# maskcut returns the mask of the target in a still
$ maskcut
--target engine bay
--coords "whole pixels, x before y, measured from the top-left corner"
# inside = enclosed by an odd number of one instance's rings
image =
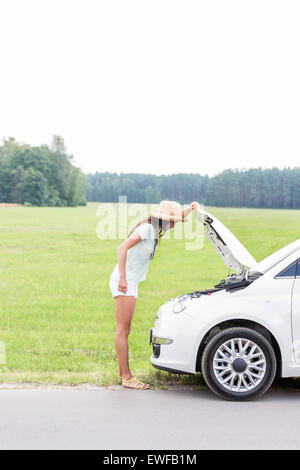
[[[214,286],[214,288],[191,292],[183,295],[189,296],[192,298],[196,298],[205,295],[210,295],[221,290],[225,290],[227,291],[234,292],[240,289],[244,289],[263,274],[259,272],[249,272],[247,271],[240,274],[234,273],[228,275],[226,279],[222,279],[219,283]]]

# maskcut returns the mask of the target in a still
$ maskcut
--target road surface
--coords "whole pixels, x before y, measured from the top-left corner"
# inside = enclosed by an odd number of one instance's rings
[[[93,388],[86,390],[73,388],[57,389],[0,389],[0,449],[7,449],[148,449],[300,449],[300,391],[291,389],[270,391],[258,401],[241,403],[222,401],[207,390],[203,391],[180,389],[137,391],[126,390],[118,387],[114,389]]]

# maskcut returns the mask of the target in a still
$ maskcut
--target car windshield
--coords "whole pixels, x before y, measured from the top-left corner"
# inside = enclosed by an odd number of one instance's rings
[[[300,249],[300,239],[299,239],[282,248],[264,259],[260,262],[258,263],[258,267],[260,271],[264,273],[271,269],[274,266],[291,254],[296,251]]]

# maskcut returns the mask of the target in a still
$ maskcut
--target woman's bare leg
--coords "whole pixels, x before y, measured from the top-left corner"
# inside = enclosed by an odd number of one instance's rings
[[[129,367],[128,352],[128,336],[130,332],[130,328],[136,305],[136,298],[132,296],[116,296],[116,325],[115,346],[116,348],[119,366],[119,376],[121,376],[123,380],[127,381],[134,378],[133,377]],[[123,382],[123,386],[127,388],[134,388],[146,390],[150,388],[149,384],[144,384],[136,379],[129,381],[129,383]]]
[[[119,375],[126,380],[132,379],[132,375],[129,367],[128,352],[128,336],[130,332],[130,328],[132,319],[134,314],[136,303],[136,298],[133,296],[115,296],[116,304],[116,325],[115,344],[119,366]]]

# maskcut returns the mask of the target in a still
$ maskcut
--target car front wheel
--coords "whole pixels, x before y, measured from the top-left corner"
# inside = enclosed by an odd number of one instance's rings
[[[205,347],[202,357],[202,374],[209,388],[216,394],[222,398],[229,400],[249,400],[257,398],[267,391],[271,385],[275,377],[277,364],[273,348],[269,342],[265,337],[253,330],[246,328],[233,327],[223,330],[212,338]]]

